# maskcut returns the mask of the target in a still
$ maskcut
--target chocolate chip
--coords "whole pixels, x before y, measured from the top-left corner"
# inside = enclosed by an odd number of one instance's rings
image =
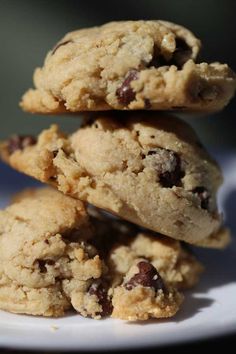
[[[72,43],[72,40],[68,40],[57,44],[52,51],[52,55],[56,54],[55,53],[58,49],[59,48],[62,46],[69,44],[67,43]]]
[[[161,290],[165,291],[165,286],[163,281],[160,275],[154,266],[150,263],[146,261],[142,261],[137,264],[137,266],[139,270],[140,271],[136,274],[126,283],[124,285],[125,288],[130,291],[131,290],[139,285],[146,287],[154,288],[155,290],[156,291]]]
[[[37,141],[36,141],[35,137],[31,136],[25,136],[13,135],[8,141],[8,150],[10,154],[11,154],[18,150],[22,150],[27,147],[36,144]]]
[[[52,152],[53,154],[54,159],[57,155],[58,153],[58,150],[53,150]]]
[[[38,262],[39,268],[41,273],[46,273],[47,271],[46,265],[44,264],[46,264],[44,260],[38,260]]]
[[[157,151],[155,150],[149,150],[147,154],[148,156],[157,154]]]
[[[95,280],[91,285],[88,291],[88,292],[90,295],[94,295],[98,298],[98,302],[101,307],[102,307],[102,311],[99,313],[96,314],[99,315],[103,317],[108,316],[111,314],[113,308],[110,300],[108,297],[107,290],[108,292],[107,286],[99,280]]]
[[[134,69],[133,69],[129,71],[128,74],[123,82],[119,88],[117,89],[116,94],[120,103],[124,105],[127,105],[135,99],[135,93],[131,87],[130,85],[132,81],[137,80],[138,78],[138,70]]]
[[[44,260],[37,260],[39,268],[40,268],[40,272],[42,273],[46,273],[47,271],[46,265],[54,265],[55,263],[55,261],[48,259]]]
[[[200,99],[206,101],[211,101],[216,100],[221,91],[221,90],[218,86],[214,85],[209,86],[202,80],[198,80],[197,82],[193,83],[192,84],[189,88],[188,92],[189,98],[193,101],[199,100]]]
[[[204,100],[207,101],[212,101],[216,99],[219,94],[221,90],[220,87],[216,86],[217,85],[205,86],[203,85],[199,93],[199,97]]]
[[[146,165],[150,165],[156,170],[158,175],[158,179],[161,185],[166,188],[170,188],[174,186],[181,186],[181,180],[184,176],[184,172],[181,166],[181,160],[178,154],[171,150],[160,148],[154,148],[156,149],[149,150],[146,157],[144,164]]]
[[[47,261],[46,259],[46,264],[51,265],[55,265],[55,261],[53,260],[48,259]]]
[[[201,92],[203,89],[204,84],[203,84],[202,80],[197,80],[199,81],[194,82],[189,86],[188,93],[189,99],[193,102],[195,102],[202,98],[201,96]]]
[[[176,154],[174,155],[175,159],[175,166],[174,170],[164,172],[159,175],[159,180],[163,187],[170,188],[174,186],[179,186],[180,184],[181,179],[184,175],[182,170],[181,169],[181,162],[179,156]]]
[[[210,194],[208,190],[204,187],[200,186],[192,190],[192,191],[200,200],[201,204],[201,208],[207,210],[209,209]]]

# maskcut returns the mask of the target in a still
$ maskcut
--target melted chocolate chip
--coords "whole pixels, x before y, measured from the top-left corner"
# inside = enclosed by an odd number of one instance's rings
[[[47,271],[46,265],[54,265],[55,263],[55,261],[48,259],[44,260],[37,260],[39,268],[40,268],[40,272],[42,273],[46,273]]]
[[[69,44],[67,43],[72,43],[72,40],[68,40],[57,44],[52,51],[52,55],[56,54],[55,53],[58,49],[59,48],[62,46]]]
[[[192,190],[193,193],[200,199],[201,203],[201,208],[207,210],[209,209],[210,194],[208,190],[204,187],[200,186]]]
[[[154,148],[156,149],[149,150],[147,154],[147,163],[151,165],[157,172],[159,179],[161,185],[166,188],[170,188],[174,186],[181,186],[181,180],[184,176],[184,172],[181,166],[181,160],[178,154],[171,150],[160,148]]]
[[[124,284],[124,287],[129,291],[139,285],[146,287],[150,287],[155,289],[155,291],[161,290],[165,291],[165,286],[163,281],[160,275],[154,266],[150,263],[146,261],[142,261],[137,264],[139,271],[139,272],[132,277],[128,282]]]
[[[10,154],[11,154],[18,150],[22,150],[27,147],[36,144],[37,141],[36,141],[35,137],[31,136],[24,136],[14,135],[16,136],[12,136],[8,141],[8,150]]]
[[[94,295],[98,298],[98,302],[99,304],[102,308],[102,312],[96,314],[103,317],[108,316],[111,314],[113,308],[111,302],[108,297],[107,292],[107,286],[100,281],[98,280],[92,283],[88,291],[88,292],[90,295]]]
[[[181,169],[181,161],[178,155],[176,154],[174,154],[175,162],[175,166],[174,170],[161,173],[159,176],[160,183],[161,183],[163,187],[170,188],[174,186],[179,186],[180,184],[181,179],[184,175],[182,170]]]
[[[116,94],[120,103],[124,105],[127,105],[135,99],[135,93],[130,85],[132,81],[137,80],[138,78],[138,70],[134,69],[133,69],[129,71],[128,74],[125,79],[121,86],[117,89]]]

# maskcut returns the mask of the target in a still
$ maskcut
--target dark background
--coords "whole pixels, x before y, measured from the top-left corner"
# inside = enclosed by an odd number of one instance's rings
[[[203,58],[207,61],[219,61],[227,63],[236,71],[236,0],[129,0],[109,1],[99,0],[95,1],[87,0],[0,0],[0,45],[1,51],[0,62],[1,96],[0,94],[1,120],[0,139],[14,133],[26,133],[37,132],[56,121],[68,131],[77,128],[80,120],[70,117],[55,118],[42,116],[32,116],[21,111],[17,106],[21,96],[27,88],[32,87],[32,74],[35,67],[41,66],[48,50],[67,32],[82,27],[98,25],[111,20],[138,19],[163,19],[176,22],[190,28],[203,41]],[[235,99],[224,111],[209,117],[194,117],[189,121],[196,128],[204,143],[215,148],[236,147],[235,131],[236,125],[235,121],[236,105]]]

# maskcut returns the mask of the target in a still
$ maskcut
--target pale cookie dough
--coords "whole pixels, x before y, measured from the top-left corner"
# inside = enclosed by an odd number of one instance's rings
[[[98,27],[80,30],[69,33],[48,53],[43,67],[36,69],[34,76],[35,89],[31,89],[22,97],[21,106],[24,110],[34,113],[53,113],[104,110],[116,109],[121,110],[135,110],[144,109],[161,110],[216,111],[222,109],[229,101],[234,93],[236,85],[235,75],[227,64],[213,63],[195,63],[200,47],[200,42],[190,31],[183,27],[169,22],[161,21],[126,21],[124,22],[114,22]]]
[[[222,222],[222,216],[217,212],[216,197],[217,191],[222,182],[222,175],[219,167],[202,146],[194,132],[188,125],[174,117],[161,115],[154,112],[135,112],[124,116],[119,112],[106,115],[102,112],[91,124],[80,129],[70,136],[66,136],[61,133],[56,125],[38,135],[37,143],[29,142],[29,137],[16,137],[2,144],[1,151],[3,159],[16,169],[44,182],[50,183],[64,193],[92,204],[115,214],[134,223],[173,238],[199,245],[211,247],[224,247],[228,242],[230,236],[223,237],[223,243],[218,235]]]
[[[89,207],[90,218],[96,230],[96,236],[93,240],[93,243],[106,260],[106,263],[109,268],[109,276],[112,289],[118,284],[120,284],[123,278],[132,266],[139,258],[143,258],[151,263],[158,271],[160,275],[169,285],[178,289],[187,289],[196,285],[199,281],[199,277],[203,270],[203,267],[187,246],[179,241],[145,230],[145,231],[134,225],[118,218],[109,219],[109,224],[107,225],[107,216],[96,208]]]
[[[128,243],[124,244],[124,243],[114,246],[108,260],[109,268],[114,270],[115,276],[113,280],[114,284],[118,281],[119,276],[124,276],[128,271],[134,262],[136,260],[140,257],[144,257],[151,262],[153,266],[157,269],[162,278],[170,285],[179,289],[187,289],[192,287],[198,283],[200,274],[203,270],[202,266],[190,252],[186,250],[183,245],[181,245],[179,241],[164,237],[160,235],[152,235],[147,232],[139,232],[137,236]]]
[[[50,189],[27,190],[15,197],[12,205],[0,213],[0,308],[10,312],[49,316],[62,316],[66,310],[72,307],[83,316],[97,319],[107,316],[128,320],[144,320],[150,318],[172,317],[179,309],[184,296],[178,290],[194,286],[198,281],[203,268],[191,253],[183,249],[178,241],[167,239],[161,236],[138,231],[137,227],[123,221],[111,219],[97,212],[90,217],[90,222],[81,202],[70,198]]]
[[[47,316],[61,316],[77,299],[81,292],[85,292],[94,280],[101,277],[104,266],[94,247],[83,241],[92,234],[87,215],[82,202],[64,196],[58,192],[50,189],[43,189],[30,193],[25,196],[18,197],[19,201],[0,212],[0,308],[13,312]],[[94,317],[99,316],[99,310],[97,314],[91,313]]]

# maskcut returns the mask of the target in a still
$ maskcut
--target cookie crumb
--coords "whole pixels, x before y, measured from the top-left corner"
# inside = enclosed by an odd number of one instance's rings
[[[50,328],[51,332],[57,332],[55,331],[59,330],[59,326],[53,325],[51,325]]]

